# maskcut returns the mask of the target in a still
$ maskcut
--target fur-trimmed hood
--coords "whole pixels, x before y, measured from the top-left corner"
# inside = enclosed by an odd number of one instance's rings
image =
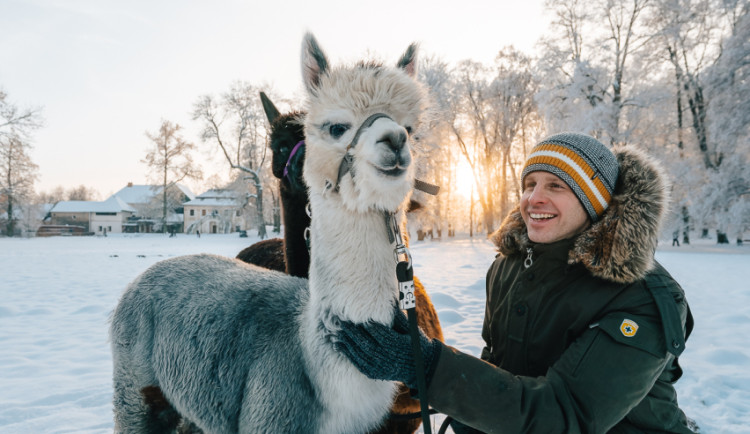
[[[613,150],[619,164],[620,173],[610,205],[598,221],[576,237],[568,259],[569,264],[582,263],[594,276],[619,283],[631,283],[644,277],[653,267],[660,226],[668,208],[668,188],[663,169],[644,152],[629,146]],[[489,236],[503,256],[523,254],[531,243],[519,206],[507,216],[499,229]]]

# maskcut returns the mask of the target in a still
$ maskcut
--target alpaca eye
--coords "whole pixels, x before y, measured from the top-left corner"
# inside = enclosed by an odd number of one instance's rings
[[[337,139],[341,137],[350,127],[350,125],[346,124],[334,124],[329,127],[329,132],[331,136],[335,139]]]

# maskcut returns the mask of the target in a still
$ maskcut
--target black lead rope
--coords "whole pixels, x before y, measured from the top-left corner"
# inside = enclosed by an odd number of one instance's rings
[[[423,356],[420,345],[420,339],[417,320],[416,301],[414,291],[413,272],[413,268],[409,257],[409,262],[405,261],[400,261],[397,263],[396,272],[399,284],[400,296],[400,308],[406,309],[408,318],[410,335],[411,337],[412,351],[415,361],[418,394],[420,405],[420,411],[423,423],[423,429],[425,434],[431,434],[430,413],[426,393],[426,373],[425,373]]]

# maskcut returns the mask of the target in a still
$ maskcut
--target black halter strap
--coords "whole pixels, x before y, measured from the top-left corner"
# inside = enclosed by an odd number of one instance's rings
[[[391,117],[383,113],[375,113],[367,118],[360,126],[356,132],[352,140],[346,149],[346,152],[339,167],[336,183],[335,184],[333,190],[338,192],[342,177],[353,170],[353,156],[349,151],[356,146],[363,131],[373,125],[375,121],[381,118],[385,118],[393,120]],[[415,178],[413,187],[431,195],[437,195],[440,187]]]
[[[345,174],[351,171],[353,167],[353,157],[350,150],[356,146],[363,131],[373,125],[376,120],[382,118],[393,119],[389,116],[382,113],[375,113],[367,118],[360,126],[356,132],[352,140],[346,149],[346,152],[339,167],[338,175],[334,190],[339,192],[339,187],[341,180]]]

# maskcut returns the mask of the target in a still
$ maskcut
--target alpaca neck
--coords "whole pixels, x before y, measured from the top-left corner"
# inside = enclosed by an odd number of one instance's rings
[[[397,298],[397,286],[393,248],[388,236],[384,214],[378,211],[358,213],[347,210],[340,203],[338,197],[311,197],[312,210],[311,237],[310,295],[312,304],[317,307],[318,314],[325,315],[333,314],[347,320],[361,322],[372,320],[387,323],[391,321],[394,303]]]
[[[307,278],[309,273],[310,259],[310,254],[304,236],[305,229],[310,226],[310,219],[305,209],[307,205],[307,196],[306,192],[301,193],[295,193],[282,181],[280,192],[282,203],[282,212],[284,225],[285,229],[284,234],[284,254],[287,274],[299,277]]]

